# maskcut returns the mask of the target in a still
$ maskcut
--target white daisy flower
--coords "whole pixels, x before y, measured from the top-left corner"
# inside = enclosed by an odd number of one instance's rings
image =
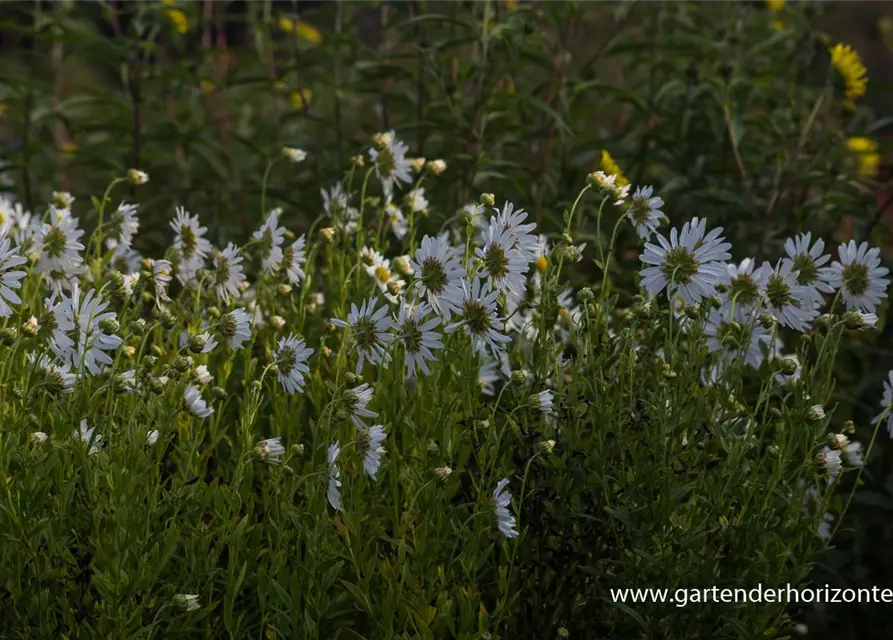
[[[450,286],[458,282],[465,277],[465,271],[462,267],[458,258],[452,255],[448,241],[444,238],[432,238],[426,235],[422,239],[420,248],[416,250],[414,259],[410,259],[410,265],[418,278],[414,285],[415,290],[420,297],[426,297],[433,310],[448,320],[453,309],[449,299],[448,291]]]
[[[198,610],[200,607],[198,595],[190,594],[177,594],[172,599],[173,603],[188,612]]]
[[[536,229],[536,223],[530,223],[524,224],[528,214],[522,209],[515,210],[513,203],[505,201],[502,211],[493,208],[497,215],[490,217],[490,227],[496,226],[497,230],[505,229],[510,231],[514,238],[514,242],[510,248],[517,250],[528,263],[536,259],[535,253],[539,242],[538,237],[530,233]]]
[[[387,435],[382,425],[374,425],[368,429],[361,431],[361,440],[364,446],[365,454],[363,465],[368,476],[374,480],[381,464],[381,457],[386,451],[381,445]]]
[[[199,387],[192,385],[188,385],[184,392],[184,401],[188,410],[194,415],[202,419],[206,418],[214,413],[214,408],[208,406],[201,394]]]
[[[416,376],[416,366],[425,375],[431,373],[426,361],[435,362],[436,358],[432,350],[443,349],[443,342],[440,334],[434,330],[441,323],[441,317],[435,316],[426,321],[425,316],[431,311],[427,303],[423,302],[414,307],[410,304],[405,302],[401,305],[396,321],[397,336],[403,346],[407,379]]]
[[[875,313],[866,313],[858,310],[854,310],[848,313],[856,314],[858,328],[859,330],[876,329],[879,318]]]
[[[378,251],[367,246],[364,246],[360,252],[360,260],[368,274],[370,267],[374,268],[383,263],[387,262],[386,258]]]
[[[425,191],[424,187],[411,190],[406,196],[405,201],[406,205],[411,213],[423,213],[427,211],[429,206],[429,202],[425,197]]]
[[[733,264],[726,265],[726,273],[721,283],[724,287],[723,291],[719,294],[724,306],[732,307],[746,314],[753,312],[760,307],[762,293],[765,289],[769,273],[761,269],[755,269],[755,261],[751,258],[746,258],[737,265]]]
[[[653,297],[666,288],[669,299],[677,291],[687,305],[712,295],[716,285],[724,279],[726,271],[725,261],[731,257],[727,250],[732,246],[721,237],[722,228],[716,228],[705,235],[706,219],[693,218],[690,222],[685,223],[680,233],[676,228],[671,229],[669,241],[656,232],[655,237],[659,244],[647,243],[640,260],[649,266],[641,271],[642,278],[641,285]]]
[[[755,368],[759,368],[769,350],[771,335],[752,315],[743,311],[739,306],[734,309],[728,304],[716,309],[711,309],[704,330],[710,352],[719,354],[721,358],[730,357],[734,359],[742,355],[746,363]]]
[[[45,354],[38,357],[32,353],[27,356],[28,362],[41,369],[45,377],[45,383],[48,390],[52,393],[56,393],[69,394],[73,392],[75,383],[77,376],[71,372],[68,364],[51,361]]]
[[[801,286],[797,282],[797,273],[791,270],[791,262],[779,260],[774,269],[769,263],[762,263],[760,277],[765,280],[765,285],[763,301],[766,310],[776,318],[780,324],[802,332],[808,329],[810,324],[819,314],[813,289]]]
[[[321,189],[321,194],[323,201],[323,206],[326,214],[331,217],[336,224],[336,226],[343,227],[357,219],[360,213],[356,208],[349,205],[349,195],[345,193],[341,182],[339,181],[328,191]]]
[[[397,275],[391,271],[390,262],[388,259],[384,259],[374,266],[366,267],[367,274],[374,279],[376,285],[382,293],[387,293],[394,289],[399,292],[403,288],[405,281],[397,277]]]
[[[478,378],[478,384],[481,390],[484,395],[495,396],[495,385],[502,380],[499,369],[499,361],[491,357],[484,357],[483,361],[479,369]]]
[[[151,271],[155,294],[156,301],[166,302],[170,301],[167,292],[167,288],[171,280],[171,275],[174,271],[170,261],[161,259],[157,260],[147,259],[147,265]]]
[[[408,149],[407,145],[397,139],[393,130],[386,133],[375,135],[375,146],[369,152],[369,156],[375,164],[375,170],[387,198],[392,194],[395,183],[410,183],[412,179],[411,172],[411,161],[405,156]]]
[[[306,363],[315,350],[307,347],[303,339],[299,338],[292,333],[288,337],[280,339],[275,358],[278,369],[278,379],[287,393],[292,394],[299,391],[303,391],[304,375],[310,371]]]
[[[391,361],[391,357],[386,348],[393,337],[388,331],[393,328],[393,322],[387,314],[388,309],[386,305],[376,310],[378,303],[378,298],[367,298],[358,309],[353,302],[347,321],[336,318],[331,318],[331,322],[338,327],[349,329],[349,338],[351,345],[351,350],[356,350],[359,356],[356,371],[358,375],[367,359],[374,364],[379,364],[387,368],[387,363]]]
[[[877,247],[869,249],[867,241],[858,246],[852,240],[847,244],[841,244],[838,250],[840,261],[833,261],[829,272],[831,285],[840,289],[840,293],[848,308],[871,313],[875,312],[876,308],[887,295],[886,290],[890,282],[886,277],[890,270],[880,266],[880,251]]]
[[[822,454],[820,454],[819,459],[822,466],[832,480],[836,478],[842,468],[841,453],[840,451],[831,449],[827,446],[825,446]]]
[[[90,428],[86,419],[82,419],[78,430],[73,433],[73,439],[89,446],[88,454],[94,454],[100,451],[103,445],[103,438],[101,434],[95,433],[96,427]]]
[[[373,394],[373,390],[368,383],[364,383],[350,390],[346,390],[343,397],[346,409],[355,425],[361,430],[368,427],[362,418],[377,418],[378,414],[366,408],[371,401]]]
[[[490,225],[483,239],[483,246],[476,248],[475,253],[483,262],[483,273],[487,277],[491,287],[503,293],[508,297],[522,298],[526,290],[526,275],[530,261],[519,251],[513,249],[516,242],[516,237],[510,229],[502,227],[497,223]]]
[[[305,279],[306,275],[303,269],[306,262],[305,247],[305,236],[302,235],[283,251],[281,263],[281,268],[285,273],[290,283],[295,286],[299,285],[301,281]]]
[[[272,465],[279,465],[285,453],[285,449],[281,443],[281,437],[274,437],[274,438],[262,440],[257,445],[256,450],[260,460]]]
[[[129,204],[122,202],[111,216],[109,227],[105,240],[106,247],[110,250],[114,250],[116,254],[121,250],[131,247],[133,240],[139,229],[140,224],[137,215],[138,205]]]
[[[811,239],[811,233],[803,234],[787,239],[784,246],[787,257],[782,261],[790,264],[791,270],[797,272],[797,284],[808,289],[809,293],[816,301],[818,307],[823,301],[823,294],[833,293],[835,288],[831,285],[834,281],[833,270],[824,266],[830,259],[829,255],[823,253],[825,241],[820,238],[810,247]]]
[[[193,374],[193,378],[200,384],[206,384],[210,383],[213,379],[213,377],[210,373],[206,365],[200,365],[195,368]]]
[[[545,390],[533,395],[529,399],[532,406],[538,411],[544,414],[549,415],[553,414],[553,406],[554,394],[549,390]]]
[[[68,209],[59,209],[50,205],[49,210],[50,222],[42,225],[36,242],[40,248],[40,258],[35,266],[35,272],[49,276],[55,273],[56,277],[52,279],[59,283],[63,283],[79,273],[82,269],[83,258],[80,253],[84,249],[84,245],[79,241],[84,232],[78,227],[78,222]]]
[[[287,230],[279,225],[279,216],[282,210],[277,208],[270,211],[264,224],[251,237],[260,242],[263,272],[272,274],[279,266],[283,258],[282,244]]]
[[[873,419],[873,423],[877,424],[884,420],[886,421],[886,427],[891,439],[893,439],[893,370],[888,372],[888,380],[884,381],[883,386],[883,392],[881,404],[883,411]]]
[[[388,199],[384,206],[385,210],[385,218],[387,225],[398,239],[403,239],[409,231],[409,222],[403,214],[399,207]]]
[[[291,146],[284,146],[282,149],[282,154],[287,160],[293,164],[297,164],[306,159],[307,153],[303,150],[299,148]]]
[[[509,483],[509,478],[504,478],[498,482],[492,498],[499,531],[507,538],[515,538],[519,536],[516,526],[516,519],[510,513],[509,508],[512,497],[510,492],[505,488]]]
[[[242,264],[243,260],[238,248],[230,242],[226,249],[214,257],[213,285],[219,300],[227,305],[233,297],[238,297],[240,293],[239,287],[245,276]]]
[[[665,202],[659,197],[652,197],[653,187],[645,186],[636,189],[627,207],[626,215],[630,222],[635,228],[637,233],[641,239],[647,242],[660,225],[663,214],[662,208]]]
[[[855,467],[862,467],[864,463],[863,448],[861,443],[855,441],[851,441],[843,446],[842,453],[848,465]]]
[[[332,507],[337,510],[343,511],[340,490],[341,484],[340,479],[340,471],[337,465],[337,459],[340,453],[340,444],[337,442],[329,446],[327,458],[329,469],[329,473],[327,489],[327,498]]]
[[[10,238],[0,236],[0,318],[12,316],[12,309],[8,303],[21,304],[21,298],[12,290],[21,288],[21,279],[25,277],[26,272],[21,270],[11,270],[27,263],[27,258],[21,256],[16,253],[16,247],[11,246]]]
[[[251,338],[251,318],[242,308],[238,308],[220,317],[218,328],[230,347],[234,349],[239,349],[243,348],[243,343]]]
[[[112,364],[112,358],[105,352],[117,349],[123,342],[119,336],[106,332],[103,326],[114,323],[116,316],[115,312],[105,311],[109,304],[92,288],[81,301],[79,284],[75,283],[70,297],[63,296],[59,302],[51,303],[55,324],[50,343],[51,348],[61,362],[68,365],[77,372],[81,372],[85,369],[91,374],[95,375],[101,372],[101,365]]]
[[[184,287],[195,280],[197,271],[204,267],[207,256],[211,249],[211,244],[204,236],[207,231],[206,227],[201,226],[197,215],[192,216],[182,207],[176,207],[176,218],[169,224],[175,233],[175,239],[173,247],[177,257],[177,278]]]
[[[445,332],[451,333],[461,328],[471,338],[473,351],[483,355],[488,347],[497,355],[511,339],[501,332],[504,328],[504,322],[497,317],[496,300],[499,294],[498,290],[490,291],[489,284],[475,276],[471,281],[463,279],[449,292],[449,301],[456,310],[458,321],[446,327]]]
[[[8,197],[4,194],[0,193],[0,237],[14,235],[14,231],[21,225],[21,219],[30,218],[30,213],[25,212],[21,204]],[[24,227],[29,226],[26,220]]]

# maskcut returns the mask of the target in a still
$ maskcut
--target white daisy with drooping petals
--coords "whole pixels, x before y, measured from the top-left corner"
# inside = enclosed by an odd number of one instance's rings
[[[509,478],[504,478],[498,482],[497,486],[493,493],[492,500],[497,522],[498,530],[507,538],[516,538],[520,535],[516,528],[516,520],[509,511],[512,495],[506,488],[509,483]]]
[[[705,235],[706,219],[694,218],[683,225],[681,232],[672,228],[669,241],[660,234],[654,234],[659,244],[647,243],[640,260],[648,266],[641,271],[642,279],[641,284],[652,297],[666,289],[669,300],[677,292],[686,304],[692,304],[712,295],[717,284],[726,277],[726,261],[731,257],[727,250],[732,246],[723,240],[721,227],[714,229]]]
[[[441,323],[441,317],[435,316],[429,319],[425,319],[431,309],[425,301],[415,306],[405,302],[400,307],[395,323],[398,339],[403,347],[407,379],[415,376],[417,367],[425,376],[431,372],[427,363],[436,361],[436,357],[431,351],[443,348],[442,336],[434,329]]]
[[[281,437],[273,437],[275,438],[266,439],[259,442],[256,447],[257,453],[261,461],[271,465],[279,465],[285,453],[285,449],[281,443]]]
[[[760,276],[765,282],[763,297],[764,308],[777,319],[780,325],[789,327],[798,331],[805,331],[809,328],[810,324],[819,314],[814,289],[801,286],[797,283],[797,272],[792,271],[792,262],[779,260],[774,268],[768,263],[762,263]]]
[[[477,277],[470,280],[462,279],[457,286],[450,291],[449,301],[456,310],[457,321],[444,328],[447,333],[451,333],[461,328],[471,338],[473,351],[482,355],[489,349],[497,356],[512,339],[503,333],[504,323],[497,315],[496,301],[499,294],[498,290],[491,291],[489,284]]]
[[[830,259],[829,255],[823,253],[824,249],[824,241],[819,237],[811,247],[811,232],[803,234],[787,239],[784,246],[787,257],[783,259],[784,263],[789,263],[791,270],[797,273],[797,284],[807,289],[809,294],[816,300],[817,307],[823,303],[823,294],[829,294],[834,292],[833,282],[834,282],[833,270],[824,266]]]
[[[536,230],[536,223],[525,223],[528,214],[522,209],[515,210],[511,202],[506,201],[502,210],[494,208],[496,215],[490,217],[490,226],[495,226],[499,230],[504,229],[510,231],[514,238],[511,248],[517,250],[526,261],[530,262],[536,259],[536,251],[539,240],[532,232]]]
[[[73,433],[73,439],[84,444],[85,446],[89,445],[88,453],[93,454],[98,453],[101,449],[103,445],[103,439],[102,435],[96,433],[96,427],[90,428],[86,419],[82,419],[78,430]]]
[[[361,431],[361,439],[365,453],[363,463],[364,469],[368,476],[374,480],[381,465],[381,459],[386,450],[381,445],[387,435],[383,425],[374,425],[368,429]]]
[[[208,255],[211,250],[211,243],[204,237],[208,229],[200,225],[199,218],[188,213],[184,207],[176,207],[176,218],[169,224],[175,233],[175,240],[173,246],[177,260],[177,277],[181,284],[185,286],[194,282],[198,270],[204,267]]]
[[[476,248],[475,253],[483,261],[483,268],[482,272],[488,279],[490,287],[518,300],[522,298],[526,290],[526,275],[530,261],[520,251],[513,248],[517,240],[512,230],[501,226],[497,223],[490,225],[484,235],[482,247]]]
[[[285,273],[290,283],[294,286],[299,285],[306,277],[303,267],[306,262],[305,247],[305,236],[302,235],[283,251],[283,256],[281,262],[281,268]]]
[[[199,387],[192,385],[188,385],[184,392],[184,402],[190,413],[202,419],[206,418],[214,413],[214,408],[208,406],[201,394]]]
[[[354,424],[359,429],[364,429],[368,427],[362,418],[374,418],[379,417],[377,413],[373,412],[367,408],[373,397],[373,389],[368,383],[364,383],[354,388],[345,391],[343,397],[346,410]]]
[[[738,264],[727,264],[725,276],[720,284],[724,286],[719,296],[724,306],[746,313],[751,313],[758,309],[762,302],[762,296],[765,289],[768,273],[760,269],[755,269],[755,261],[751,258],[745,258]]]
[[[286,229],[279,225],[279,217],[282,209],[276,208],[269,212],[268,216],[263,225],[251,236],[260,243],[262,263],[262,268],[265,273],[273,273],[279,266],[283,258],[283,251],[282,246],[285,237]]]
[[[395,183],[410,183],[412,179],[411,174],[411,162],[406,156],[408,149],[407,145],[397,139],[394,131],[392,130],[386,133],[375,135],[375,147],[369,150],[369,155],[374,163],[376,172],[386,197],[391,197]]]
[[[234,349],[239,349],[243,348],[243,343],[251,338],[251,326],[252,318],[242,308],[238,308],[220,317],[218,324],[218,328],[230,347]]]
[[[745,362],[755,368],[759,368],[769,350],[771,335],[753,315],[740,307],[733,308],[729,303],[717,309],[711,309],[704,330],[710,352],[718,354],[721,359],[743,357]]]
[[[47,304],[54,317],[55,325],[50,342],[50,347],[58,359],[76,372],[88,372],[93,375],[99,374],[104,366],[112,363],[112,358],[105,352],[117,349],[123,342],[119,336],[106,332],[101,326],[106,321],[115,321],[116,313],[106,310],[109,305],[93,288],[82,299],[79,285],[75,282],[70,297],[62,295],[61,300],[55,303],[51,297]]]
[[[653,197],[653,186],[644,186],[636,189],[627,207],[626,215],[630,222],[635,228],[637,233],[641,239],[647,242],[661,224],[663,213],[662,208],[665,202],[659,197]]]
[[[393,337],[389,332],[393,327],[393,320],[387,315],[388,309],[387,305],[377,309],[379,298],[367,298],[359,308],[353,302],[347,321],[336,318],[331,318],[331,322],[339,327],[348,329],[351,346],[351,350],[356,350],[359,356],[356,371],[358,376],[366,360],[385,367],[392,358],[386,349]]]
[[[310,371],[306,363],[315,350],[306,346],[304,340],[291,333],[288,337],[280,339],[276,353],[277,375],[280,382],[287,393],[292,394],[303,390],[304,380],[304,375]]]
[[[0,317],[8,317],[12,315],[12,309],[8,303],[21,304],[21,298],[12,290],[21,288],[21,280],[25,277],[26,272],[15,268],[27,263],[27,258],[17,254],[17,248],[11,245],[11,240],[7,237],[0,236]]]
[[[435,238],[425,235],[422,240],[420,248],[416,250],[414,258],[410,260],[410,265],[418,279],[413,286],[420,297],[426,297],[428,302],[434,311],[449,320],[453,307],[449,300],[449,288],[465,277],[465,271],[462,267],[458,258],[452,254],[451,248],[446,238],[442,237]]]
[[[83,271],[83,258],[80,252],[84,250],[84,246],[79,240],[84,232],[78,226],[78,222],[68,209],[59,209],[50,205],[49,210],[50,222],[42,225],[36,242],[40,249],[40,257],[35,266],[35,271],[44,275],[58,284],[57,289],[72,288],[65,283],[71,284],[72,279]]]
[[[830,282],[833,287],[840,289],[840,294],[848,308],[870,313],[875,313],[878,305],[887,297],[887,289],[890,283],[888,268],[880,266],[880,248],[869,248],[868,242],[864,242],[857,246],[852,239],[849,243],[840,245],[838,252],[840,260],[833,262],[830,268]]]
[[[213,261],[214,269],[212,274],[213,280],[213,285],[219,300],[228,305],[231,299],[240,295],[240,284],[244,281],[245,276],[242,264],[243,258],[240,254],[239,250],[234,244],[230,243],[225,250],[214,257]]]
[[[112,214],[105,240],[106,247],[117,254],[121,253],[124,249],[131,247],[133,240],[139,229],[140,223],[137,215],[138,205],[129,204],[122,202]]]
[[[327,490],[327,498],[332,507],[339,511],[343,511],[340,488],[341,487],[340,476],[340,471],[337,465],[337,460],[341,450],[338,441],[330,446],[328,450],[327,459],[329,470]]]

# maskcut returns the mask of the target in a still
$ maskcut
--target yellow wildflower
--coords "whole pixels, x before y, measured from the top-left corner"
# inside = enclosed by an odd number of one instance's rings
[[[312,101],[312,90],[305,88],[292,93],[290,97],[291,106],[296,109],[303,109],[309,107]]]
[[[783,7],[785,3],[785,0],[766,0],[766,5],[769,12],[773,14],[779,12]]]
[[[867,70],[861,60],[859,54],[848,45],[839,43],[830,50],[832,64],[840,74],[844,81],[846,98],[851,101],[863,96],[866,92],[867,82]]]
[[[857,157],[857,170],[860,175],[867,177],[873,177],[877,175],[880,161],[880,155],[878,152],[878,145],[876,141],[870,138],[864,137],[851,137],[847,139],[847,149]]]
[[[623,174],[620,168],[607,150],[603,150],[601,157],[601,169],[608,175],[616,175],[616,185],[620,187],[626,186],[630,184],[626,177]]]
[[[505,0],[505,3],[504,3],[506,10],[511,11],[515,10],[520,2],[517,0]]]
[[[189,26],[188,19],[184,11],[178,8],[169,8],[164,12],[167,18],[177,32],[181,34],[187,33]]]
[[[278,20],[278,26],[284,33],[291,34],[297,33],[298,37],[312,44],[318,44],[322,42],[322,34],[317,28],[303,21],[293,19],[286,16],[281,16]]]

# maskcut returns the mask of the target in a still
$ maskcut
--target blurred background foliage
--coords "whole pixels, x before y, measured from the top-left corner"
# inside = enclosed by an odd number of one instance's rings
[[[34,2],[0,3],[0,176],[6,196],[39,213],[54,190],[71,191],[85,226],[91,225],[89,199],[131,166],[148,172],[152,182],[129,195],[142,209],[141,250],[166,246],[175,204],[201,215],[218,244],[242,239],[260,223],[262,181],[269,170],[268,206],[282,206],[299,233],[320,214],[323,179],[347,168],[375,132],[394,129],[413,155],[447,160],[446,178],[429,187],[431,233],[483,190],[531,211],[547,235],[560,233],[562,212],[574,199],[588,173],[612,162],[633,185],[653,184],[674,224],[699,215],[725,227],[736,257],[776,258],[786,237],[805,230],[826,238],[833,250],[844,239],[870,240],[893,258],[893,197],[885,153],[893,120],[889,91],[893,76],[893,12],[886,3],[746,2],[267,2]],[[852,510],[812,580],[847,587],[893,586],[893,447],[882,433]],[[883,309],[880,331],[856,338],[840,356],[837,419],[855,419],[862,442],[870,440],[870,418],[878,412],[881,381],[892,364],[893,330]],[[890,606],[849,604],[794,611],[816,638],[891,637]],[[549,610],[560,620],[579,584],[558,566],[529,610]],[[629,236],[612,275],[630,297],[638,264],[635,237]],[[302,165],[276,162],[283,145],[299,146],[310,154]],[[843,68],[830,51],[839,43],[854,47]],[[868,65],[867,93],[854,84],[860,63]]]

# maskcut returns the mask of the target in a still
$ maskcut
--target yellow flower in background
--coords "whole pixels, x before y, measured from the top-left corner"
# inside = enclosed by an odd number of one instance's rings
[[[878,145],[876,141],[867,137],[851,137],[847,139],[847,147],[850,152],[857,156],[858,161],[857,168],[860,175],[867,177],[873,177],[877,175],[880,161],[880,155],[878,152]]]
[[[623,174],[620,168],[607,150],[603,150],[601,156],[601,170],[608,175],[616,175],[616,186],[623,187],[630,184],[626,177]]]
[[[773,14],[779,12],[783,8],[785,4],[785,0],[766,0],[766,5],[769,12]]]
[[[867,86],[867,70],[861,60],[859,54],[848,45],[839,43],[830,50],[832,64],[840,74],[844,81],[846,98],[851,101],[865,95]]]
[[[189,26],[188,19],[184,11],[178,8],[173,7],[165,10],[165,14],[168,20],[176,31],[181,34],[187,33]],[[173,3],[165,1],[164,4],[169,5]]]
[[[504,7],[505,5],[506,10],[511,11],[515,10],[520,2],[517,0],[505,0]]]
[[[292,93],[290,97],[291,106],[296,109],[303,109],[310,106],[312,99],[312,90],[305,88]]]
[[[286,16],[280,16],[278,23],[279,29],[288,34],[292,34],[297,33],[298,37],[307,42],[314,44],[318,44],[322,42],[322,34],[318,29],[308,23],[290,18]]]
[[[73,155],[77,151],[78,147],[75,143],[68,141],[60,143],[59,148],[61,152],[67,155]]]

